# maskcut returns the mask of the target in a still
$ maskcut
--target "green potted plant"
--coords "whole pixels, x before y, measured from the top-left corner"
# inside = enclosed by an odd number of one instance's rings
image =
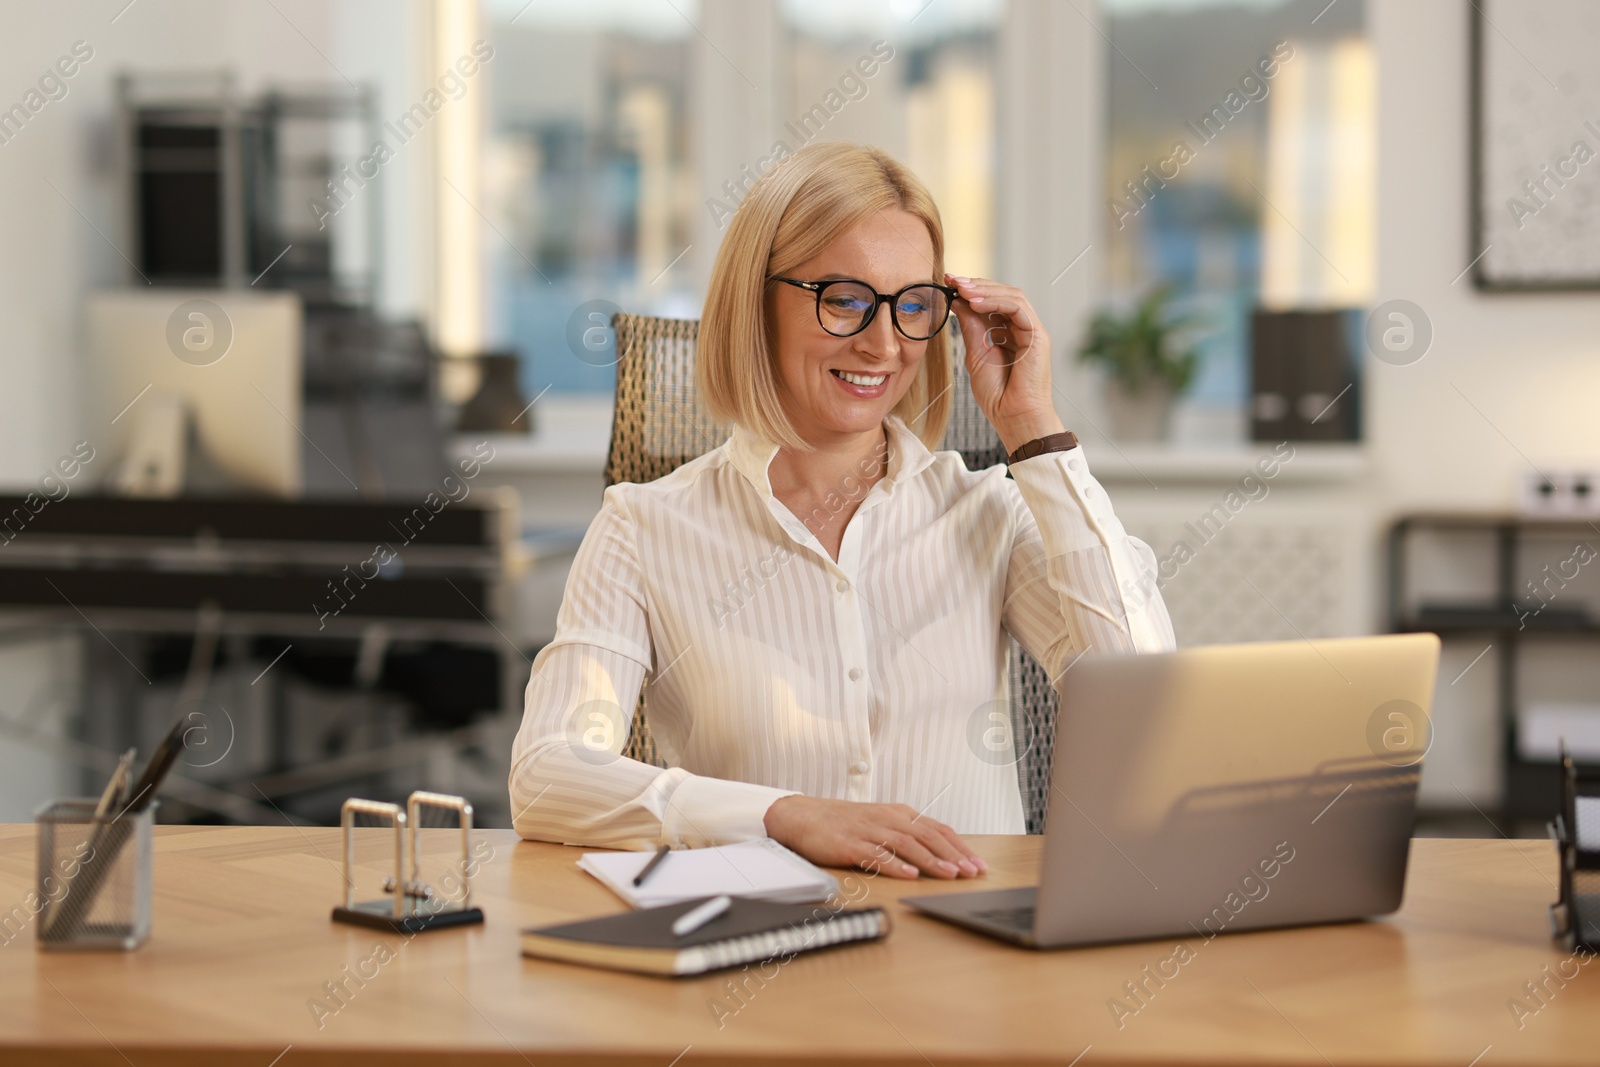
[[[1171,288],[1163,285],[1151,291],[1126,316],[1105,309],[1095,314],[1077,354],[1080,361],[1102,365],[1107,372],[1106,397],[1113,436],[1124,441],[1160,441],[1168,436],[1173,400],[1184,392],[1192,382],[1200,361],[1198,346],[1183,337],[1193,324],[1193,317],[1170,315]]]

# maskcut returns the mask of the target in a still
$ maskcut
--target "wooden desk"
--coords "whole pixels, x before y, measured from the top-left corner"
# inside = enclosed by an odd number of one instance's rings
[[[1149,1064],[1592,1064],[1600,1060],[1600,966],[1584,966],[1540,1008],[1522,985],[1568,957],[1549,940],[1545,907],[1554,896],[1555,852],[1544,841],[1416,840],[1405,909],[1393,921],[1191,939],[1194,957],[1118,1026],[1108,1002],[1132,1004],[1122,986],[1173,953],[1174,941],[1041,953],[1016,950],[914,914],[894,901],[904,893],[970,889],[972,882],[864,880],[865,901],[889,905],[898,925],[887,941],[798,957],[763,979],[736,972],[675,981],[521,958],[518,927],[617,911],[621,903],[572,865],[581,850],[520,842],[510,831],[479,831],[479,852],[493,850],[476,883],[487,925],[402,938],[328,921],[340,887],[338,832],[334,829],[158,827],[153,939],[131,955],[37,953],[30,925],[0,949],[0,1063],[12,1067],[45,1062],[145,1067],[395,1064],[415,1065],[607,1063],[690,1067],[695,1061],[895,1064],[1014,1063]],[[0,907],[21,903],[34,884],[34,832],[24,825],[0,828]],[[1032,881],[1038,838],[977,837],[974,847],[991,862],[990,887]],[[373,959],[380,945],[393,957],[319,1025],[311,1005],[346,966]],[[1512,997],[1539,1011],[1517,1021],[1507,1006]],[[729,976],[746,986],[735,999]]]

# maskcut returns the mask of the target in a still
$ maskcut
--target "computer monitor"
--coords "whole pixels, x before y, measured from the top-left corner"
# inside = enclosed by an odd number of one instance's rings
[[[105,441],[112,469],[124,462],[143,424],[180,404],[208,461],[235,486],[286,497],[300,496],[302,484],[302,307],[298,295],[277,291],[148,288],[99,291],[87,298],[88,372],[92,395],[88,439],[97,446]]]

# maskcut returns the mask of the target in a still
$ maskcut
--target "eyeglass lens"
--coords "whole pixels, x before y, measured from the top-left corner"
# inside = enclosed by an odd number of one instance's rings
[[[819,296],[818,310],[820,322],[828,332],[838,336],[848,336],[861,330],[877,304],[875,292],[863,284],[852,282],[831,283]],[[893,304],[893,317],[901,332],[910,339],[920,340],[932,337],[945,322],[949,312],[949,296],[939,288],[930,285],[910,287],[899,294]]]

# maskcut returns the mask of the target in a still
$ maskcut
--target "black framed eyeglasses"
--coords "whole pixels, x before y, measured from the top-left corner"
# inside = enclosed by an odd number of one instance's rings
[[[782,282],[813,293],[816,299],[817,318],[823,329],[834,336],[845,337],[861,332],[871,323],[880,304],[888,304],[894,326],[904,336],[912,340],[928,340],[937,334],[947,322],[953,300],[959,295],[956,288],[930,283],[913,283],[892,294],[881,294],[865,283],[854,279],[839,279],[824,281],[807,281],[781,276],[769,276],[769,280]]]

